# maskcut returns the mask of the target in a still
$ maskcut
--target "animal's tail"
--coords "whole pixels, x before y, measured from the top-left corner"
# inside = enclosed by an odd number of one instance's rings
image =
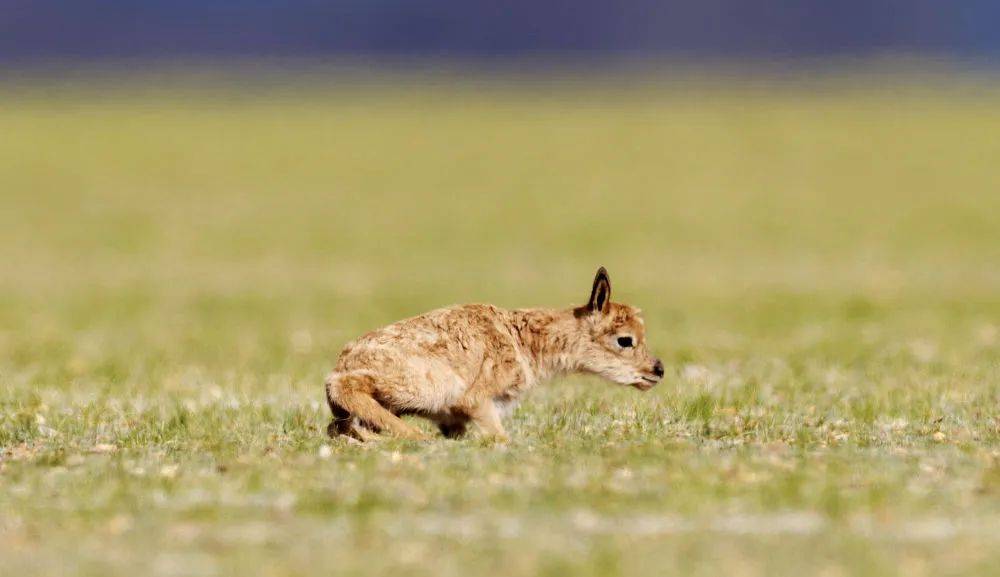
[[[332,372],[325,381],[328,404],[333,414],[333,420],[330,430],[336,429],[339,434],[345,434],[350,430],[352,417],[355,417],[365,424],[383,432],[387,431],[395,435],[408,438],[423,438],[424,436],[419,430],[405,422],[381,405],[373,395],[376,389],[376,378],[368,371],[355,371],[346,373]]]

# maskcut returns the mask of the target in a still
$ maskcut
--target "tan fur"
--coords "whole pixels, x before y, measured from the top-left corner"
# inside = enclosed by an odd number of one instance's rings
[[[646,390],[659,381],[663,374],[662,363],[648,354],[644,326],[639,309],[610,301],[610,281],[603,266],[596,275],[587,305],[565,309],[505,309],[485,304],[462,305],[439,309],[372,331],[345,346],[333,372],[326,378],[326,393],[334,418],[329,428],[330,435],[345,434],[364,440],[374,437],[373,432],[385,432],[408,438],[422,438],[424,434],[399,416],[413,413],[435,421],[444,435],[451,437],[463,434],[471,420],[487,435],[507,439],[501,419],[528,390],[543,381],[572,372],[594,373],[613,381]],[[635,346],[623,347],[618,344],[618,337],[631,337]]]

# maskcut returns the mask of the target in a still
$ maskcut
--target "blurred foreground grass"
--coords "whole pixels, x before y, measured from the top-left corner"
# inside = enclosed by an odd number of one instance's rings
[[[212,89],[7,90],[0,119],[0,574],[256,574],[557,575],[996,574],[1000,553],[1000,88],[845,82],[813,87],[505,87],[407,83],[364,88],[308,85],[255,93],[252,86]],[[505,306],[566,305],[586,299],[592,272],[601,263],[610,269],[616,297],[644,308],[652,345],[668,362],[668,380],[645,396],[580,377],[537,390],[513,417],[509,447],[487,447],[475,439],[361,447],[327,440],[321,382],[343,342],[370,328],[444,304],[484,300]]]

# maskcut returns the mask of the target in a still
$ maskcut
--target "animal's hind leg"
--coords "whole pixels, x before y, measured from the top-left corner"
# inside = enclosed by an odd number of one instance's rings
[[[380,404],[373,395],[375,391],[375,378],[367,373],[334,373],[327,380],[326,384],[328,401],[334,413],[334,421],[330,427],[337,426],[338,434],[342,434],[339,429],[338,410],[348,415],[347,426],[351,426],[352,418],[356,418],[366,425],[373,427],[381,432],[387,432],[400,437],[415,439],[422,439],[427,437],[416,428],[408,424]]]
[[[327,433],[330,438],[336,438],[340,436],[350,437],[363,442],[377,439],[378,434],[367,427],[338,404],[331,401],[330,406],[333,417],[327,428]]]
[[[330,396],[328,383],[327,398],[333,417],[327,429],[328,435],[332,438],[342,435],[348,435],[353,427],[354,419],[346,409],[345,409]]]

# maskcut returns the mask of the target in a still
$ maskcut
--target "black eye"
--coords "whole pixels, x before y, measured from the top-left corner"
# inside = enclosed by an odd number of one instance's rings
[[[632,337],[617,337],[617,343],[620,347],[627,348],[633,346],[633,341]]]

